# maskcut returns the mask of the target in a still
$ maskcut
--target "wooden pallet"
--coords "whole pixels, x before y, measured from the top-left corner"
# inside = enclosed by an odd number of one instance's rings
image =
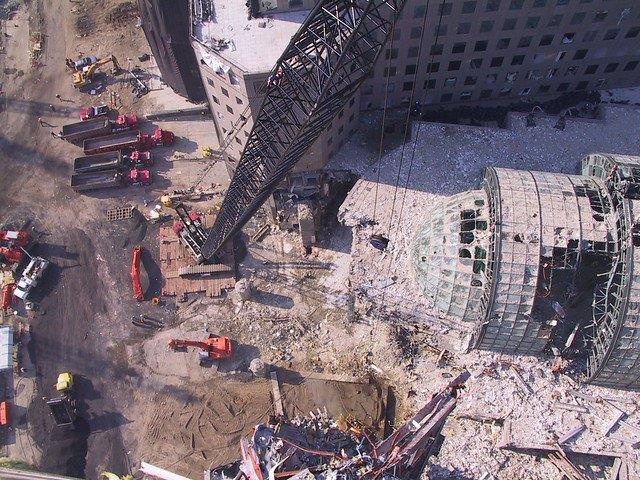
[[[196,265],[195,260],[188,251],[179,241],[171,227],[161,227],[159,232],[160,248],[160,266],[163,277],[163,295],[174,296],[181,296],[185,294],[203,292],[210,297],[218,297],[226,290],[232,289],[235,285],[235,268],[232,247],[228,246],[222,257],[223,262],[215,267],[204,268]],[[215,219],[214,215],[204,215],[203,220],[204,227],[209,229]],[[182,277],[178,273],[185,268],[195,272],[203,269],[202,273],[195,273]]]

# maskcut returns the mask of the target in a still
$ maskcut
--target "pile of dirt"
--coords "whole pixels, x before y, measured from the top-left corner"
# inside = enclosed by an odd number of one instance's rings
[[[138,16],[138,8],[136,3],[132,0],[128,0],[124,2],[114,6],[108,10],[107,15],[107,21],[113,24],[122,23],[134,18]]]
[[[201,476],[203,470],[211,465],[217,465],[227,463],[238,458],[240,438],[249,434],[255,425],[265,420],[271,412],[270,385],[266,380],[257,380],[249,382],[229,381],[222,382],[218,378],[207,385],[203,385],[198,388],[182,385],[178,387],[165,387],[153,397],[153,408],[148,412],[145,422],[142,450],[148,462],[164,467],[169,467],[168,462],[179,463],[175,467],[179,473],[194,478]]]
[[[95,29],[96,24],[92,17],[89,13],[85,11],[79,14],[76,18],[75,23],[75,27],[77,31],[80,35],[88,35],[92,33]]]

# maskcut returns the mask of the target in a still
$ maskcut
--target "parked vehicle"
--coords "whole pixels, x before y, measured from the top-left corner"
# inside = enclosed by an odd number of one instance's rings
[[[74,385],[74,376],[69,372],[59,373],[56,385],[57,397],[51,399],[46,402],[50,409],[52,415],[57,426],[61,427],[65,426],[72,425],[77,417],[77,410]]]
[[[107,118],[102,117],[94,119],[72,123],[63,126],[60,134],[61,138],[73,143],[75,142],[79,142],[88,138],[99,137],[109,134],[112,130],[111,122]]]
[[[101,154],[78,157],[74,159],[73,168],[73,172],[76,174],[102,171],[109,170],[118,170],[123,168],[125,161],[123,155],[119,152],[107,152]]]
[[[81,109],[80,114],[80,120],[85,121],[89,120],[93,118],[102,117],[108,116],[111,111],[110,107],[106,105],[100,105],[98,106],[92,106]]]
[[[167,146],[172,144],[174,140],[174,134],[169,131],[158,129],[151,135],[142,132],[126,131],[118,134],[86,139],[83,143],[84,151],[86,155],[91,155],[111,151],[115,151],[128,148],[136,149],[141,151],[150,149],[159,146]]]
[[[17,297],[23,300],[26,300],[32,291],[39,283],[49,265],[50,262],[40,257],[31,257],[30,262],[24,270],[20,279],[19,280],[13,293]]]
[[[116,169],[85,173],[80,173],[72,175],[71,180],[71,187],[77,192],[131,185],[147,185],[151,183],[151,174],[149,170],[134,168],[126,172]]]

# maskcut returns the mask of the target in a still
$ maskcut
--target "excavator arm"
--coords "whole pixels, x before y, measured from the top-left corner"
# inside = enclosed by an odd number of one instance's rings
[[[86,70],[74,73],[74,87],[80,87],[88,85],[91,81],[97,70],[104,65],[109,63],[113,63],[112,74],[117,75],[121,70],[119,64],[115,56],[111,54],[111,56],[101,59],[87,67]]]
[[[204,260],[214,260],[226,242],[235,236],[274,191],[278,185],[354,94],[369,74],[392,31],[393,26],[407,0],[319,0],[295,35],[272,71],[266,86],[266,94],[215,222],[200,250]]]

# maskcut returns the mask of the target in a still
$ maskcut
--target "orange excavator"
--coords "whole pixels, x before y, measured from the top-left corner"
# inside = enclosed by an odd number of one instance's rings
[[[131,270],[130,273],[134,295],[134,298],[139,301],[144,301],[144,296],[140,279],[140,268],[141,246],[135,246],[133,250]]]
[[[210,334],[208,338],[203,341],[188,340],[180,339],[172,339],[169,343],[169,348],[172,350],[186,349],[188,347],[195,347],[200,349],[200,362],[201,364],[207,361],[216,361],[225,359],[231,357],[232,353],[232,344],[231,339],[227,337]]]

